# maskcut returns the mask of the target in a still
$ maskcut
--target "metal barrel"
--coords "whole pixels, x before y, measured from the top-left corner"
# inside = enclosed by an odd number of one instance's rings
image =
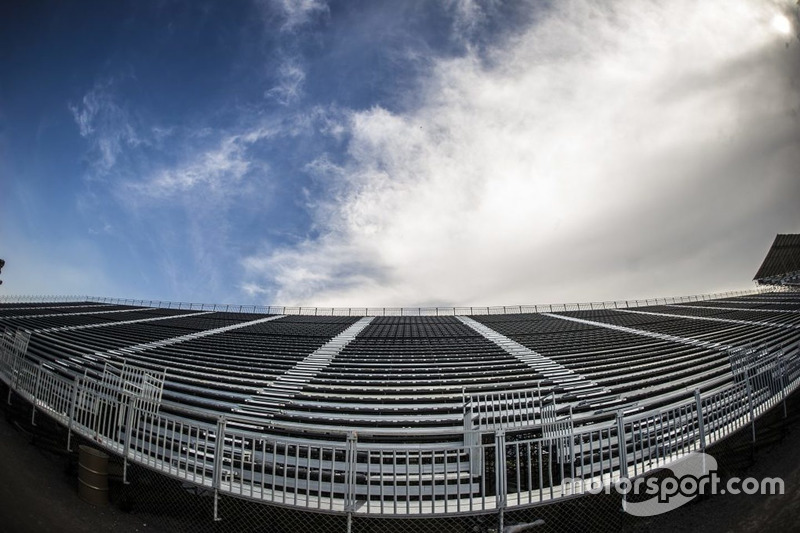
[[[108,504],[108,462],[109,456],[105,453],[85,445],[81,445],[79,455],[79,497],[84,501],[91,504],[100,506]]]

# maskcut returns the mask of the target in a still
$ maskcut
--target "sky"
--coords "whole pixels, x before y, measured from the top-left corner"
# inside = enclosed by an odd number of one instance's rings
[[[86,295],[212,303],[338,306],[463,306],[578,302],[686,295],[747,288],[777,233],[800,233],[800,45],[795,0],[535,1],[472,0],[327,2],[323,0],[49,2],[13,0],[0,5],[0,254],[6,261],[0,295]]]

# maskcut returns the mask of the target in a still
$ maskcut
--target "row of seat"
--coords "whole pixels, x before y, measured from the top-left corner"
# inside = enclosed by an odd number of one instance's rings
[[[335,351],[276,408],[263,410],[263,419],[302,431],[347,427],[361,431],[393,431],[412,435],[415,429],[462,431],[464,402],[477,394],[491,402],[492,394],[534,390],[555,395],[558,405],[588,419],[609,408],[660,406],[691,389],[712,390],[731,380],[727,348],[765,342],[774,347],[796,345],[799,340],[800,295],[782,294],[639,308],[642,313],[611,310],[577,311],[548,314],[480,315],[473,319],[560,365],[594,385],[590,388],[574,387],[545,378],[524,361],[453,317],[375,317],[365,328]],[[254,314],[143,308],[86,303],[78,304],[0,304],[0,325],[37,330],[31,338],[28,354],[53,366],[65,375],[100,374],[105,363],[129,363],[156,371],[166,369],[163,409],[206,420],[234,412],[250,398],[273,387],[276,380],[284,379],[360,317],[271,316]],[[574,322],[567,319],[576,317],[590,322]],[[206,336],[191,337],[193,333],[210,333]]]

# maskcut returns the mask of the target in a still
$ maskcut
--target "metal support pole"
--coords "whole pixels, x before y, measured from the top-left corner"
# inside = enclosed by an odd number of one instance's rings
[[[123,457],[123,484],[125,485],[129,485],[130,483],[127,479],[127,471],[128,463],[127,452],[127,448]]]
[[[505,446],[505,430],[501,428],[495,431],[495,451],[496,505],[500,511],[506,506],[506,462],[505,457],[506,453]]]
[[[617,430],[619,461],[620,479],[628,477],[627,468],[627,445],[624,428],[624,419],[622,410],[617,411]]]
[[[215,439],[214,460],[214,476],[213,480],[214,492],[214,521],[220,521],[221,519],[218,514],[218,494],[222,478],[222,469],[224,452],[225,430],[226,422],[224,417],[219,417],[217,424]]]
[[[783,417],[785,420],[788,416],[786,397],[786,365],[785,363],[783,349],[781,349],[781,353],[778,359],[778,366],[780,378],[781,395],[783,407]]]
[[[213,512],[213,520],[216,521],[221,521],[221,518],[219,517],[218,508],[218,500],[219,498],[218,489],[215,488],[214,491]]]
[[[37,367],[34,367],[36,374],[36,382],[33,395],[32,402],[31,425],[36,427],[35,420],[37,401],[40,391],[41,373],[42,369],[41,364]]]
[[[695,389],[695,393],[696,411],[698,420],[698,424],[700,444],[700,449],[704,452],[706,447],[706,443],[704,423],[704,419],[702,409],[702,402],[700,393],[699,389]]]
[[[127,408],[125,426],[125,437],[123,459],[124,457],[123,472],[123,484],[128,485],[127,474],[128,455],[131,448],[131,443],[132,423],[135,400],[132,397],[128,404]]]
[[[9,377],[9,387],[7,399],[7,403],[8,405],[12,405],[12,394],[14,389],[16,388],[14,384],[12,384],[12,380],[14,379],[14,370],[12,365],[12,372],[10,376]]]
[[[569,451],[569,474],[571,478],[574,474],[575,468],[575,439],[574,430],[573,413],[573,409],[571,405],[569,408]]]
[[[627,455],[627,445],[624,428],[624,418],[622,410],[617,411],[617,434],[618,444],[619,466],[619,476],[620,480],[628,478]],[[625,511],[627,507],[626,495],[622,493],[622,507]]]
[[[79,378],[76,378],[73,384],[73,388],[71,398],[70,410],[68,428],[67,451],[71,452],[71,440],[72,430],[75,418],[76,406],[77,402],[78,388]]]
[[[346,447],[346,474],[345,481],[346,485],[345,490],[345,509],[349,515],[355,510],[356,498],[356,480],[357,446],[357,432],[351,431],[347,434]]]
[[[746,384],[746,389],[748,397],[750,416],[752,436],[752,441],[754,445],[756,441],[755,420],[754,411],[754,407],[752,395],[752,390],[749,376],[747,376],[745,380]]]

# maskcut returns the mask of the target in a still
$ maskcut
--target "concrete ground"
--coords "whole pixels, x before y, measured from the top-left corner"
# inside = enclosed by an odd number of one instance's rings
[[[2,416],[0,420],[0,530],[10,533],[23,532],[93,532],[112,531],[124,533],[159,531],[137,517],[110,506],[96,507],[82,501],[78,496],[77,477],[69,467],[69,460],[65,455],[31,443],[31,435],[22,427]]]

